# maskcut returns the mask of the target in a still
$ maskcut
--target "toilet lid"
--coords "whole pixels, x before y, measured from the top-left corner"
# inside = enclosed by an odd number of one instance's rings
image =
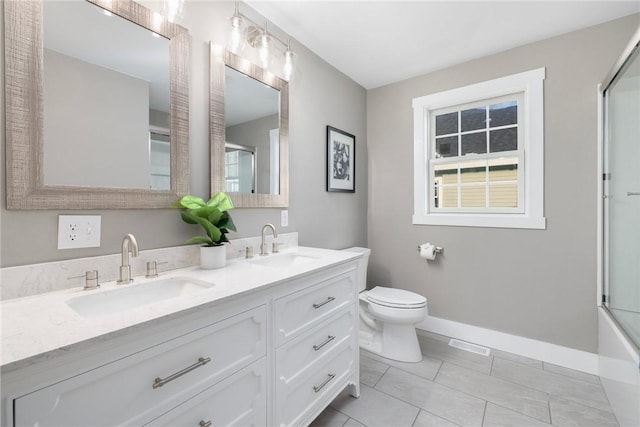
[[[426,306],[427,301],[425,297],[409,291],[394,288],[382,287],[375,287],[367,292],[367,298],[370,302],[390,307],[405,308],[420,308]]]

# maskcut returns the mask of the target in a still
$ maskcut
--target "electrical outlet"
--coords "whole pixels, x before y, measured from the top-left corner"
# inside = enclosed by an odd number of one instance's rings
[[[86,248],[91,247],[99,247],[101,235],[101,216],[97,215],[59,215],[58,228],[58,249]]]
[[[282,210],[281,213],[281,226],[283,227],[287,227],[288,225],[288,210]]]

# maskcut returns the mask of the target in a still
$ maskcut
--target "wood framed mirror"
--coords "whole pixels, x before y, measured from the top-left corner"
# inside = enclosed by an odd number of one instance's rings
[[[231,198],[235,207],[268,208],[288,207],[289,189],[288,158],[288,82],[211,42],[210,47],[211,73],[210,92],[211,184],[211,192],[225,191]],[[241,151],[232,147],[245,147]]]
[[[189,111],[189,35],[186,29],[165,19],[160,15],[131,0],[86,0],[70,2],[31,1],[5,2],[6,174],[7,209],[104,209],[165,208],[182,195],[188,193],[189,182],[188,153]]]

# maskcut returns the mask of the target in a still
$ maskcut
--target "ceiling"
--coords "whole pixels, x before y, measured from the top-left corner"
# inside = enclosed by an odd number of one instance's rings
[[[248,0],[247,4],[326,61],[364,87],[370,89],[424,74],[473,59],[611,20],[640,11],[640,1],[593,1],[525,1],[521,0],[501,1],[311,1],[307,0],[287,1]]]

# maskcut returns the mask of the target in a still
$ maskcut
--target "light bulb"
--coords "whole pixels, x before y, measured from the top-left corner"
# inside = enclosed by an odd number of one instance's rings
[[[265,31],[260,37],[259,47],[258,52],[259,61],[262,68],[267,68],[269,64],[270,55],[269,54],[269,36]]]
[[[293,73],[293,61],[294,53],[290,49],[288,45],[287,49],[284,54],[284,62],[283,71],[285,80],[289,81],[290,80]]]
[[[234,53],[239,54],[244,48],[244,25],[242,17],[236,12],[231,19],[232,32],[231,33],[229,50]]]
[[[168,21],[173,23],[182,17],[182,11],[184,3],[184,0],[164,0],[164,11]]]

